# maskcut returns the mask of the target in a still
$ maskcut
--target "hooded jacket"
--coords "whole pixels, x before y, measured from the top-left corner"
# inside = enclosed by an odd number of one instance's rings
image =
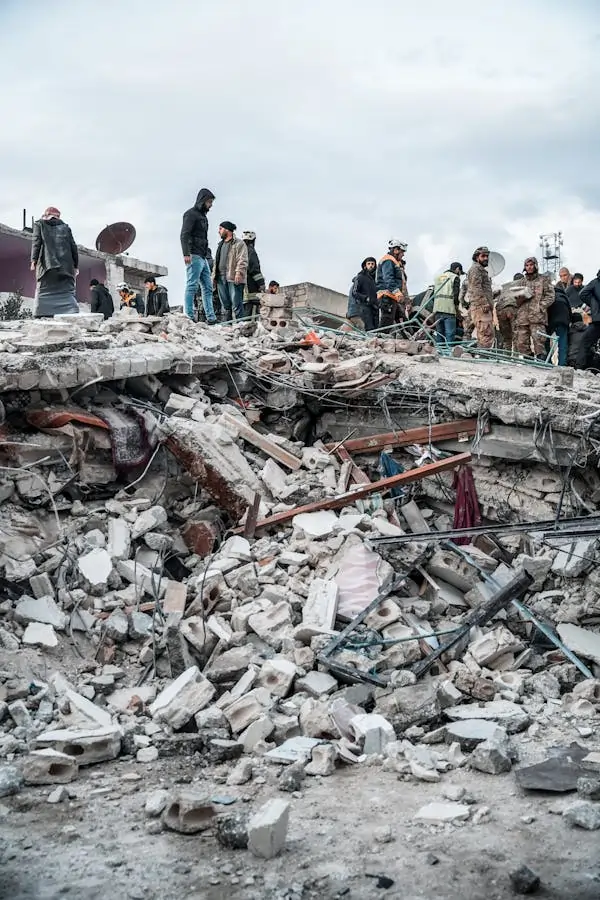
[[[261,272],[260,261],[256,250],[253,243],[247,244],[248,252],[247,284],[248,294],[255,294],[259,292],[264,292],[265,288],[265,279]]]
[[[208,188],[204,188],[199,191],[194,206],[184,213],[180,237],[183,256],[197,255],[203,258],[210,256],[210,250],[208,244],[208,221],[206,213],[205,200],[214,199],[214,195]]]
[[[600,271],[597,277],[584,286],[579,295],[579,303],[587,305],[590,309],[592,321],[594,323],[600,323]]]
[[[581,306],[580,294],[583,289],[583,285],[579,286],[571,285],[566,289],[567,296],[572,309],[579,309]]]
[[[375,280],[375,272],[371,273],[366,270],[365,265],[366,259],[360,272],[354,277],[350,291],[349,296],[347,315],[349,318],[356,317],[362,317],[363,306],[370,306],[377,310],[378,306],[377,291]]]
[[[146,305],[146,315],[151,316],[163,316],[169,312],[168,294],[166,288],[162,285],[157,285],[155,289],[147,292]]]
[[[78,267],[78,251],[70,227],[59,218],[41,219],[34,223],[31,260],[36,266],[36,276],[38,280],[51,270],[59,275],[74,277],[75,271]]]
[[[550,333],[558,326],[569,326],[571,319],[571,309],[568,297],[566,291],[562,282],[558,282],[554,287],[554,301],[548,308],[548,329]]]
[[[114,305],[112,297],[109,291],[104,284],[98,284],[91,287],[90,305],[91,313],[102,313],[105,319],[110,318],[114,312]]]

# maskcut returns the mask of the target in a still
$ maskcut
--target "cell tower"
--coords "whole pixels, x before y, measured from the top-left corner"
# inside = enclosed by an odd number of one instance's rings
[[[541,255],[544,262],[544,272],[556,278],[561,267],[561,249],[563,245],[563,236],[561,231],[554,233],[540,234],[540,241]]]

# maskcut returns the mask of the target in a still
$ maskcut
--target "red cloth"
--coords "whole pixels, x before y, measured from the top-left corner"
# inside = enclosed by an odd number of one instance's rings
[[[458,529],[475,527],[481,525],[482,518],[471,466],[465,465],[456,470],[454,474],[453,486],[456,492],[456,497],[454,513],[453,528]],[[454,538],[454,543],[462,545],[472,542],[468,536],[463,538]]]

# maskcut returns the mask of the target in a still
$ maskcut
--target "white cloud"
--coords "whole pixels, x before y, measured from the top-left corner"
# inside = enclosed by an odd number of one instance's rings
[[[566,260],[590,275],[599,267],[594,240],[600,223],[600,185],[593,153],[598,137],[597,79],[600,74],[594,3],[579,0],[568,7],[539,0],[503,0],[501,11],[475,0],[422,0],[408,10],[396,0],[371,0],[368,6],[332,0],[306,0],[302,3],[176,0],[155,6],[136,0],[106,0],[100,5],[64,0],[30,2],[0,7],[0,49],[6,87],[0,99],[0,220],[18,226],[23,205],[37,216],[48,203],[59,205],[80,242],[90,245],[108,221],[131,220],[139,232],[131,254],[170,266],[168,285],[175,300],[182,296],[183,268],[178,240],[181,217],[200,187],[208,186],[218,195],[211,216],[211,242],[215,248],[217,223],[226,217],[257,231],[264,272],[281,281],[312,280],[344,291],[364,255],[379,255],[392,234],[408,241],[409,287],[417,292],[452,258],[468,264],[474,246],[484,242],[505,253],[511,274],[537,246],[539,232],[563,229]]]

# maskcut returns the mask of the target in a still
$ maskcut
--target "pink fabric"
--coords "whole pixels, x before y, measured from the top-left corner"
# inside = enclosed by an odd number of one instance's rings
[[[461,466],[454,474],[453,486],[456,492],[453,528],[458,529],[476,527],[480,525],[482,521],[481,513],[471,466]],[[472,542],[468,536],[463,538],[454,538],[454,544],[463,545]]]

